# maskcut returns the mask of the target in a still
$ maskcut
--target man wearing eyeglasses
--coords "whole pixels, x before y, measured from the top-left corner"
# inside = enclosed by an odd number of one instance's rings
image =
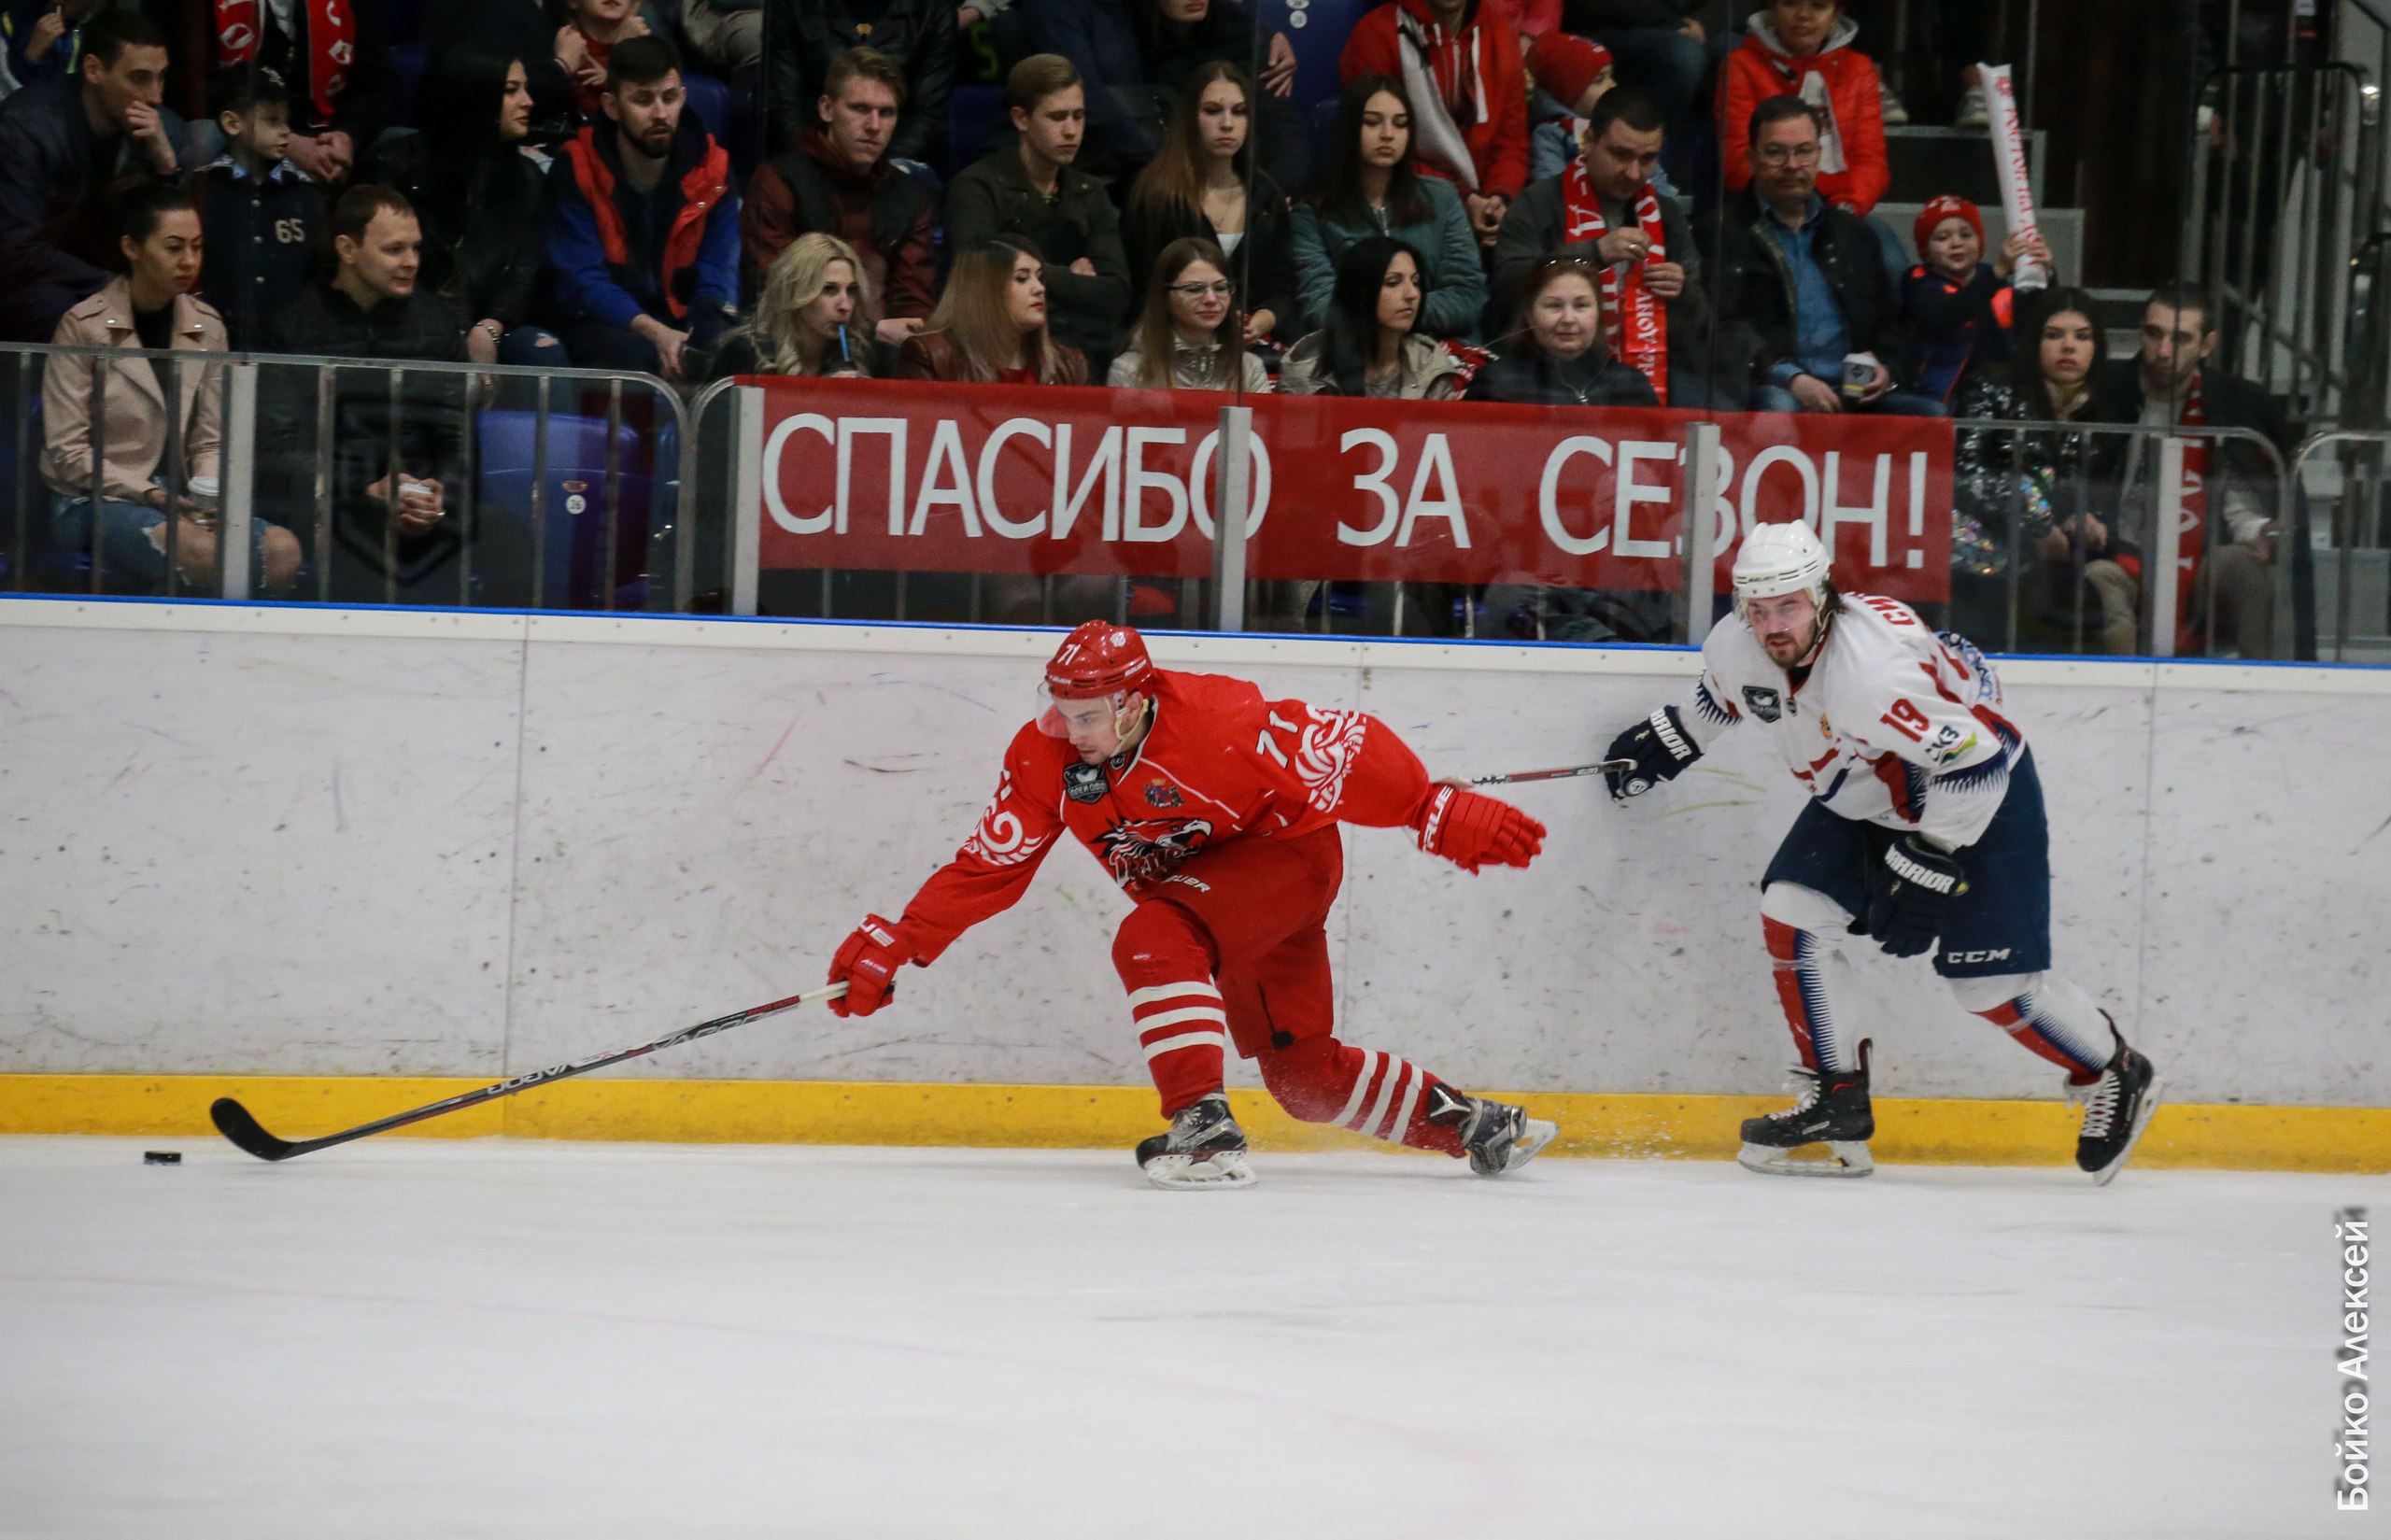
[[[1748,410],[1946,416],[1942,402],[1909,389],[1915,366],[1900,331],[1898,304],[1877,235],[1863,218],[1827,204],[1817,191],[1821,130],[1818,109],[1790,93],[1761,102],[1749,121],[1751,187],[1726,205],[1719,224],[1705,229],[1719,247],[1713,258],[1719,319],[1716,367],[1723,385],[1745,388]]]

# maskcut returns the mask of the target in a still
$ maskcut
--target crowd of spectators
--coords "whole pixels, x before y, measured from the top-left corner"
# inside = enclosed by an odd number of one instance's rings
[[[646,372],[685,388],[739,372],[1715,409],[1964,416],[2048,425],[2027,434],[1963,434],[1954,614],[2127,648],[2145,625],[2129,530],[2151,468],[2069,426],[2180,419],[2283,429],[2263,391],[2207,370],[2208,302],[2178,294],[2132,375],[2104,369],[2090,304],[2074,289],[2015,291],[2020,262],[2053,266],[2038,241],[1988,243],[1982,213],[1961,197],[1936,197],[1905,233],[1871,216],[1889,187],[1884,87],[1841,0],[1760,0],[1739,38],[1713,38],[1673,0],[1386,0],[1332,43],[1342,91],[1329,103],[1295,100],[1296,50],[1243,0],[419,0],[423,72],[402,101],[380,0],[206,0],[178,35],[127,0],[0,5],[0,338]],[[259,581],[288,582],[296,537],[330,500],[335,572],[403,586],[454,554],[468,377],[418,373],[395,423],[363,381],[334,391],[328,435],[312,391],[273,394],[262,411]],[[214,473],[215,375],[187,369],[182,467],[162,469],[165,393],[134,357],[92,453],[88,368],[52,367],[45,474],[60,542],[100,536],[120,569],[150,582],[213,547],[204,524],[169,525],[181,485]],[[2187,624],[2265,647],[2273,539],[2235,450],[2220,449],[2214,576]],[[959,80],[997,64],[1003,111],[981,132],[950,109]],[[166,103],[196,73],[208,116],[187,123]]]

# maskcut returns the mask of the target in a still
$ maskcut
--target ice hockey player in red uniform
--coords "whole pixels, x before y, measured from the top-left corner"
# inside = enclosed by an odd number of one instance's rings
[[[1293,1116],[1466,1159],[1480,1176],[1518,1169],[1558,1132],[1515,1107],[1464,1094],[1396,1054],[1346,1045],[1335,1036],[1326,921],[1344,869],[1338,822],[1413,829],[1421,848],[1475,873],[1484,865],[1525,867],[1541,849],[1544,827],[1508,804],[1452,784],[1432,784],[1419,758],[1383,724],[1369,715],[1264,699],[1257,686],[1233,678],[1155,670],[1135,629],[1093,620],[1071,631],[1046,668],[1047,708],[1012,739],[994,797],[972,836],[893,922],[872,915],[837,950],[828,981],[850,985],[834,1011],[867,1015],[887,1002],[898,967],[932,963],[964,930],[1015,903],[1062,835],[1076,837],[1136,903],[1115,935],[1113,957],[1169,1130],[1142,1141],[1136,1156],[1148,1180],[1167,1188],[1248,1185],[1254,1178],[1223,1089],[1225,1047],[1255,1059],[1268,1091]]]

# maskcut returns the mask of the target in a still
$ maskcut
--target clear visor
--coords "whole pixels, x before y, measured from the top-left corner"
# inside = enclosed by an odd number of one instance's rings
[[[1132,691],[1117,691],[1109,696],[1065,699],[1054,697],[1042,680],[1037,688],[1037,723],[1041,731],[1054,738],[1070,740],[1076,728],[1083,738],[1095,737],[1109,723],[1116,742],[1133,731],[1144,708],[1144,698]]]
[[[1769,574],[1733,585],[1733,604],[1737,615],[1747,616],[1751,602],[1807,593],[1817,601],[1819,596],[1819,585],[1816,580],[1800,575]]]

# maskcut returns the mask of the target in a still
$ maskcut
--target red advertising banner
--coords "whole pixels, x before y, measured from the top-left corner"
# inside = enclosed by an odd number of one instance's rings
[[[1252,577],[1512,583],[1659,591],[1681,586],[1686,446],[1695,423],[1717,421],[1722,445],[1711,514],[1720,592],[1739,538],[1758,523],[1804,517],[1830,543],[1846,586],[1917,601],[1948,598],[1953,435],[1948,420],[1834,415],[1723,414],[1265,395],[1252,398],[1255,448],[1247,568]],[[761,562],[764,568],[1200,577],[1210,573],[1219,408],[1230,399],[1219,393],[754,377],[767,396]]]

